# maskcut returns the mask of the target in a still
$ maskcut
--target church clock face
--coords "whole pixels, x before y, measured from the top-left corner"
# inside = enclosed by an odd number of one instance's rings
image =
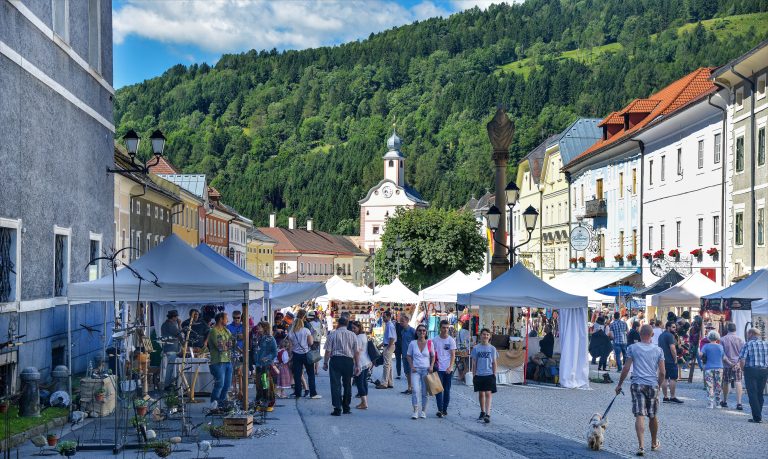
[[[383,194],[385,198],[389,198],[392,196],[393,192],[393,190],[391,186],[386,186],[382,188],[382,194]]]

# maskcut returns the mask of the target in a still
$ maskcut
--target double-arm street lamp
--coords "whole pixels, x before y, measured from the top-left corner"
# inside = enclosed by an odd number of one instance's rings
[[[412,248],[406,246],[403,250],[403,241],[401,237],[397,237],[395,244],[395,249],[389,247],[386,252],[386,257],[389,259],[395,258],[397,267],[397,271],[398,277],[400,277],[401,261],[402,258],[401,255],[404,255],[406,259],[410,259],[413,252]]]
[[[137,160],[137,154],[141,140],[137,133],[133,130],[129,130],[123,137],[126,148],[131,161],[131,165],[123,169],[106,169],[110,173],[124,174],[135,173],[145,174],[149,173],[150,168],[159,164],[160,160],[163,155],[166,139],[160,130],[155,130],[150,136],[150,140],[153,154],[155,159],[153,163],[144,164],[139,160]]]
[[[502,215],[498,207],[494,205],[489,208],[486,214],[486,218],[488,226],[492,233],[495,243],[507,249],[509,260],[509,268],[513,267],[515,263],[515,250],[530,242],[534,228],[535,230],[537,219],[539,214],[533,206],[529,205],[527,209],[523,212],[523,217],[528,237],[526,241],[511,247],[506,245],[496,237],[497,232]],[[509,200],[514,204],[509,205],[510,215],[516,199],[513,201]],[[511,245],[514,243],[514,239],[510,237]],[[510,221],[510,227],[514,226]],[[507,191],[510,189],[508,185]]]

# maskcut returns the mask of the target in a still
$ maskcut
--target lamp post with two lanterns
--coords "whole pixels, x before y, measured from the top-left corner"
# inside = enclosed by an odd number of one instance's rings
[[[523,212],[523,219],[525,224],[525,228],[528,234],[526,241],[512,247],[514,239],[510,236],[510,246],[507,246],[496,238],[496,234],[499,227],[499,222],[502,215],[499,209],[494,205],[487,211],[486,216],[487,224],[493,235],[495,242],[503,247],[507,250],[509,258],[509,268],[511,269],[515,263],[515,250],[530,242],[532,237],[532,233],[536,226],[537,219],[539,215],[538,211],[531,205]],[[511,216],[514,205],[514,201],[509,207],[509,212]],[[512,227],[512,222],[509,226]]]
[[[107,169],[107,173],[114,173],[124,175],[134,173],[148,174],[151,168],[158,165],[163,155],[166,139],[160,130],[156,130],[150,135],[150,139],[153,155],[155,159],[153,163],[144,164],[139,160],[137,160],[137,155],[141,139],[134,130],[129,130],[123,137],[124,142],[131,162],[130,166],[119,169]]]

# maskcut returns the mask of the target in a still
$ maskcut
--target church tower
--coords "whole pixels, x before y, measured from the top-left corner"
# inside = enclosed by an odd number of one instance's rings
[[[401,144],[401,140],[397,135],[394,127],[392,135],[387,142],[388,152],[383,156],[384,164],[384,178],[392,181],[400,187],[403,187],[405,183],[404,178],[404,161],[405,159],[400,151]]]

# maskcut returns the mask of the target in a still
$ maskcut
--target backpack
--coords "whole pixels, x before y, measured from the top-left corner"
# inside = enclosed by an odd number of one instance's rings
[[[369,358],[375,367],[383,364],[383,357],[376,347],[376,346],[372,340],[368,340],[367,344],[367,348],[366,352],[367,352]]]

